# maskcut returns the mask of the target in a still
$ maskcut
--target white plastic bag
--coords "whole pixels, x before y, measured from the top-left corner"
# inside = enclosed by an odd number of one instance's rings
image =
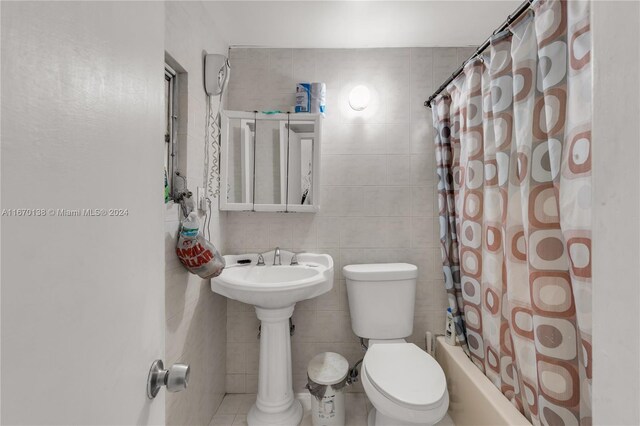
[[[176,248],[176,253],[181,262],[190,272],[199,276],[204,279],[213,278],[221,274],[225,266],[225,261],[213,244],[205,239],[199,232],[199,221],[195,212],[191,212],[182,224]]]

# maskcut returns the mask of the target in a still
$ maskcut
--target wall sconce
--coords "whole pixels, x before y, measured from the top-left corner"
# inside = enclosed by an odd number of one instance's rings
[[[352,109],[356,111],[361,111],[367,108],[371,97],[369,89],[363,85],[358,85],[352,89],[349,95],[349,104]]]

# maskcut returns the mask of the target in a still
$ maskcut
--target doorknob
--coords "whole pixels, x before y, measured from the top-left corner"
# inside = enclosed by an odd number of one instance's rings
[[[149,372],[147,384],[147,395],[149,399],[155,398],[162,386],[166,386],[168,391],[173,392],[177,392],[187,388],[190,371],[190,366],[187,364],[181,364],[177,363],[172,365],[169,369],[165,369],[162,360],[155,360],[152,365]]]

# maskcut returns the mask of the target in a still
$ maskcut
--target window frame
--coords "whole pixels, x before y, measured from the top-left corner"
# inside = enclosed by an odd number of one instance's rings
[[[167,168],[167,174],[169,190],[169,201],[175,201],[175,174],[178,170],[178,147],[177,126],[178,122],[177,105],[177,85],[178,73],[172,67],[165,63],[165,83],[169,82],[168,93],[165,92],[165,103],[168,103],[167,116],[165,117],[166,123],[164,143],[169,145],[165,147],[165,165]]]

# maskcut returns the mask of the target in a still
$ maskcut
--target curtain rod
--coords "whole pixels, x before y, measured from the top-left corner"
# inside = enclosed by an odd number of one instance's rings
[[[424,107],[431,107],[431,103],[439,93],[443,91],[455,78],[463,72],[464,66],[480,54],[490,45],[490,41],[493,36],[508,28],[510,24],[519,18],[530,6],[535,0],[526,0],[495,30],[492,35],[483,42],[470,57],[465,60],[454,72],[424,103]]]

